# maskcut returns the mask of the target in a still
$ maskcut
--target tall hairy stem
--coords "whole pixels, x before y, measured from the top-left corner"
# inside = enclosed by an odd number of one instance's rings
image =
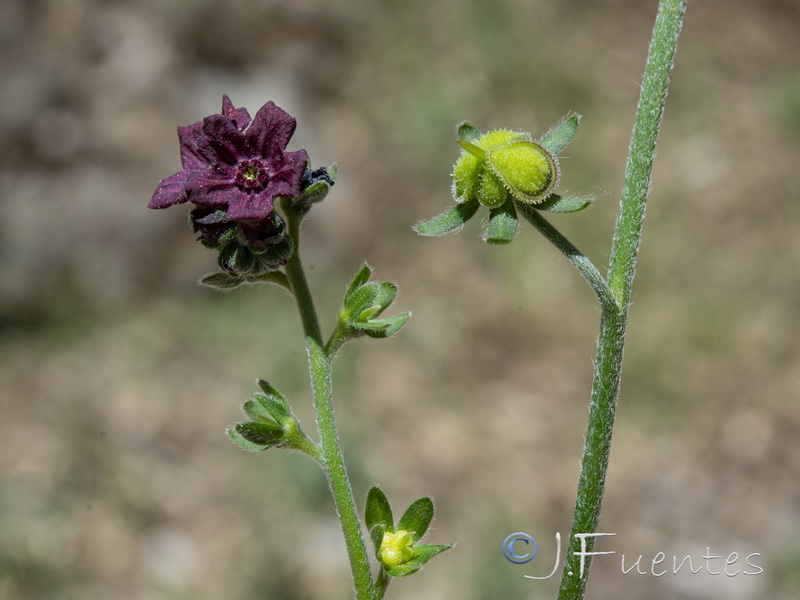
[[[661,0],[647,59],[631,142],[619,212],[615,228],[607,281],[614,303],[602,302],[603,307],[588,421],[575,508],[566,558],[557,600],[583,600],[590,567],[594,538],[586,539],[585,553],[581,552],[581,541],[575,534],[596,533],[604,490],[618,394],[629,305],[652,170],[657,138],[663,113],[674,57],[686,7],[686,0]]]

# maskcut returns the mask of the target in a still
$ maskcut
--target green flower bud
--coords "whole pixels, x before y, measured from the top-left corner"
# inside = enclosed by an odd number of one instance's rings
[[[378,553],[379,560],[384,564],[390,567],[403,564],[414,558],[415,554],[412,548],[415,533],[403,530],[399,530],[395,532],[385,532]]]

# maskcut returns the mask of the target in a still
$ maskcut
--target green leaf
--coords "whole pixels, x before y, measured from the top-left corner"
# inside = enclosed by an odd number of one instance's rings
[[[250,441],[237,432],[235,428],[229,428],[227,431],[228,436],[238,445],[246,451],[257,452],[267,450],[271,445],[257,444]]]
[[[357,288],[365,284],[369,279],[373,272],[372,268],[365,262],[355,274],[345,293],[345,298],[349,297]]]
[[[457,126],[457,136],[459,140],[464,140],[475,144],[483,135],[480,130],[471,123],[467,121],[462,121]]]
[[[459,204],[442,214],[425,221],[419,222],[414,226],[414,230],[420,235],[433,237],[443,235],[462,227],[469,219],[473,217],[479,207],[479,203],[475,197],[462,204]]]
[[[252,395],[252,400],[256,401],[273,420],[280,422],[293,417],[291,410],[283,397],[270,394],[262,394],[257,392]]]
[[[370,537],[374,547],[377,554],[380,549],[386,529],[383,524],[377,524],[372,527],[369,530]]]
[[[533,209],[558,213],[571,213],[580,211],[590,206],[595,199],[591,197],[563,197],[557,194],[553,194],[540,204],[532,205]]]
[[[243,409],[245,413],[251,420],[261,422],[272,423],[276,422],[271,415],[262,404],[251,399],[245,402],[243,406]]]
[[[483,238],[488,244],[499,245],[510,243],[516,236],[518,229],[518,221],[513,201],[509,199],[500,207],[491,210],[489,222],[485,232]]]
[[[382,282],[378,284],[378,288],[375,300],[375,304],[381,306],[381,312],[387,308],[394,300],[397,294],[398,289],[396,284],[389,282]]]
[[[411,316],[410,312],[405,312],[394,316],[382,319],[374,319],[363,324],[360,324],[359,329],[369,336],[375,338],[386,338],[392,336],[400,330]]]
[[[203,276],[199,281],[199,284],[221,292],[228,292],[240,286],[244,283],[238,276],[225,272],[218,272]]]
[[[272,384],[265,380],[259,379],[256,381],[264,394],[254,393],[252,398],[258,402],[277,420],[286,417],[294,417],[286,399]]]
[[[393,577],[401,577],[410,575],[418,571],[430,560],[435,556],[453,547],[452,545],[438,545],[416,544],[413,547],[415,554],[414,558],[400,565],[392,566],[385,566],[387,574]]]
[[[428,497],[422,497],[415,501],[410,505],[402,516],[397,526],[397,530],[403,530],[415,533],[413,539],[415,543],[420,540],[427,530],[434,516],[434,506],[432,500]]]
[[[272,384],[267,381],[262,379],[258,379],[257,384],[266,395],[274,396],[275,397],[284,403],[288,405],[285,398]]]
[[[351,321],[356,319],[356,317],[376,304],[376,299],[380,293],[380,288],[378,282],[367,282],[357,287],[345,297],[343,307],[347,321]]]
[[[248,421],[239,423],[235,427],[236,432],[251,443],[266,446],[271,446],[281,442],[283,435],[283,430],[278,424],[274,423]]]
[[[394,532],[394,523],[391,508],[387,497],[380,487],[376,485],[369,490],[367,497],[365,509],[365,520],[367,528],[371,532],[374,526],[381,525],[386,530]],[[381,532],[381,537],[376,546],[376,550],[379,546],[383,536],[383,532]]]
[[[565,148],[576,134],[579,126],[581,115],[576,114],[567,117],[558,124],[549,130],[537,143],[550,153],[555,155]]]

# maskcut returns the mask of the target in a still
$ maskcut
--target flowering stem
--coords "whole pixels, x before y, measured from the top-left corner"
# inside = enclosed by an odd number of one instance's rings
[[[535,209],[529,205],[516,202],[516,207],[526,220],[548,239],[555,246],[559,249],[576,268],[593,289],[604,310],[612,311],[617,308],[615,299],[606,281],[589,258],[584,255]]]
[[[306,340],[312,389],[322,455],[321,464],[327,478],[341,524],[349,556],[357,600],[375,600],[376,596],[366,547],[361,531],[361,526],[346,469],[338,437],[332,401],[331,368],[331,357],[325,353],[318,320],[313,301],[299,256],[299,233],[301,216],[293,212],[290,207],[284,206],[291,236],[295,244],[295,249],[285,268],[289,283],[300,313]]]
[[[557,600],[583,600],[591,558],[581,554],[581,543],[575,534],[596,532],[603,495],[620,380],[623,350],[630,297],[651,175],[657,137],[664,108],[670,76],[687,0],[661,0],[649,52],[633,131],[619,213],[615,228],[608,274],[608,288],[614,300],[613,306],[602,301],[603,308],[588,422],[576,503],[567,553]],[[585,552],[593,551],[593,538],[587,538]]]

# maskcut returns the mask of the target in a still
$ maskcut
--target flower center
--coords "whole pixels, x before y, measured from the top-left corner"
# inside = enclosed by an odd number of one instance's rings
[[[239,163],[234,179],[237,185],[247,190],[262,188],[267,183],[268,177],[264,164],[260,160],[253,159],[243,161]]]

